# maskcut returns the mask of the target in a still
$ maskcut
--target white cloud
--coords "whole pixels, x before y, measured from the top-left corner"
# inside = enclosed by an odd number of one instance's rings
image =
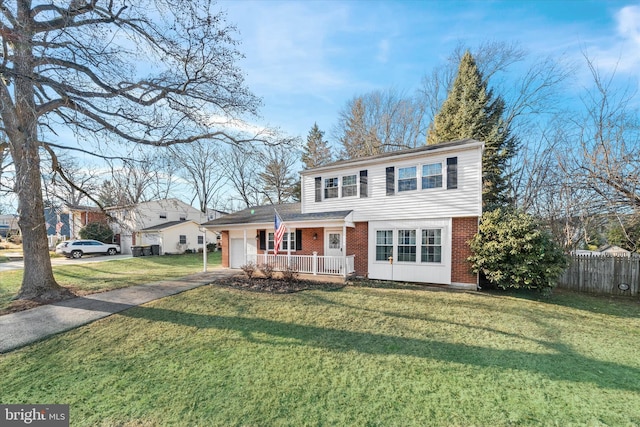
[[[600,39],[598,44],[589,48],[587,54],[592,57],[595,63],[601,71],[628,74],[633,76],[637,76],[637,70],[640,65],[640,6],[633,5],[624,7],[614,14],[616,23],[615,32],[608,37]]]

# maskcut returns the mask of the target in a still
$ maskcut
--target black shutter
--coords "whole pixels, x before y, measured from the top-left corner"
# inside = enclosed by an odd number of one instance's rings
[[[453,157],[451,158],[447,158],[447,189],[457,189],[457,185],[458,179],[457,181],[458,174],[457,161],[457,157]]]
[[[387,196],[392,195],[394,195],[395,191],[395,171],[394,167],[387,167],[386,170],[386,194]]]
[[[360,180],[360,198],[364,198],[368,197],[368,170],[364,170],[359,172]]]
[[[302,250],[302,231],[301,229],[297,229],[295,233],[295,251]]]
[[[321,202],[322,200],[322,178],[320,177],[316,177],[315,180],[315,202]]]
[[[264,230],[260,230],[259,233],[259,246],[260,250],[266,250],[266,231]]]

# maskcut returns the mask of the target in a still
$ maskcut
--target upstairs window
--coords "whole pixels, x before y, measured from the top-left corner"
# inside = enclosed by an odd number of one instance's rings
[[[351,175],[347,176],[342,176],[342,197],[346,197],[357,196],[357,179],[356,175]]]
[[[337,198],[339,194],[338,192],[339,184],[339,179],[337,178],[327,178],[326,180],[325,178],[324,198],[327,199],[333,198]]]
[[[398,170],[398,192],[416,190],[417,188],[417,180],[416,176],[417,172],[417,167],[413,166],[414,167],[400,168]]]
[[[166,212],[163,212],[159,213],[159,218],[161,219],[165,219],[167,218],[167,214]]]
[[[442,171],[442,163],[436,163],[434,164],[427,164],[422,166],[422,189],[438,188],[442,187],[443,180]]]

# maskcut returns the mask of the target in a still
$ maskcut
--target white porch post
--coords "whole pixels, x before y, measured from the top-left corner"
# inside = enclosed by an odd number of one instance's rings
[[[200,230],[203,234],[203,272],[207,272],[207,263],[208,265],[207,256],[207,243],[206,238],[207,232],[206,228],[202,227],[204,228],[200,228]]]
[[[347,275],[347,229],[346,224],[343,224],[343,243],[342,247],[343,247],[342,255],[343,259],[342,258],[343,268],[343,275],[346,279]]]
[[[318,254],[315,250],[313,253],[312,264],[312,271],[313,275],[317,275],[318,265]]]
[[[285,232],[287,236],[287,267],[290,268],[291,266],[291,241],[290,230],[289,228],[285,226]]]
[[[247,231],[245,228],[243,231],[243,244],[244,248],[243,261],[243,265],[246,265],[247,263],[247,251]]]

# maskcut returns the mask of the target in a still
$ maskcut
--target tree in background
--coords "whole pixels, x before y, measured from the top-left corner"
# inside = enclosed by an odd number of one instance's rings
[[[282,141],[279,145],[268,146],[265,159],[263,164],[264,170],[258,175],[260,179],[260,191],[266,203],[273,204],[279,204],[299,200],[299,189],[297,173],[294,169],[299,155],[295,149],[296,140]]]
[[[0,20],[3,60],[0,66],[0,114],[2,118],[2,130],[7,136],[0,149],[8,147],[15,169],[15,190],[24,244],[24,275],[18,298],[46,300],[70,294],[56,283],[51,267],[46,234],[41,179],[41,150],[46,151],[54,162],[60,152],[73,151],[99,156],[127,145],[158,147],[216,138],[235,144],[249,139],[226,130],[213,118],[254,114],[260,102],[246,88],[237,62],[242,56],[236,49],[235,28],[226,24],[224,13],[214,13],[210,1],[177,2],[164,0],[142,0],[132,3],[119,0],[104,3],[93,1],[43,2],[33,5],[31,1],[9,0],[3,2]],[[69,128],[82,145],[58,143],[57,126]]]
[[[301,159],[307,169],[313,168],[327,164],[333,160],[331,151],[327,141],[324,138],[324,132],[319,129],[319,128],[316,122],[308,133],[306,145],[303,148],[302,158]]]
[[[342,146],[341,157],[347,159],[363,157],[408,148],[412,148],[422,145],[424,140],[424,112],[422,100],[416,97],[409,97],[393,89],[385,91],[375,91],[352,98],[339,114],[339,121],[333,132],[335,138]]]
[[[205,140],[186,145],[182,145],[169,147],[169,151],[173,160],[179,165],[178,174],[187,182],[187,187],[193,191],[194,199],[190,202],[193,203],[197,197],[200,211],[207,213],[207,207],[216,207],[222,190],[227,181],[225,174],[223,172],[222,163],[226,161],[222,154],[220,146],[214,141],[203,141]]]
[[[231,185],[242,201],[244,208],[252,206],[256,206],[260,204],[259,178],[259,159],[262,153],[258,148],[253,145],[248,144],[244,146],[236,145],[228,146],[225,156],[225,161],[220,164],[226,177]]]
[[[427,139],[427,144],[432,144],[468,138],[476,139],[485,143],[485,149],[483,157],[483,201],[485,208],[489,210],[510,204],[509,195],[509,177],[507,173],[508,162],[514,156],[516,148],[516,139],[510,134],[509,125],[503,119],[505,105],[502,98],[493,96],[480,72],[472,55],[467,51],[461,60],[456,77],[446,99],[429,128]]]

